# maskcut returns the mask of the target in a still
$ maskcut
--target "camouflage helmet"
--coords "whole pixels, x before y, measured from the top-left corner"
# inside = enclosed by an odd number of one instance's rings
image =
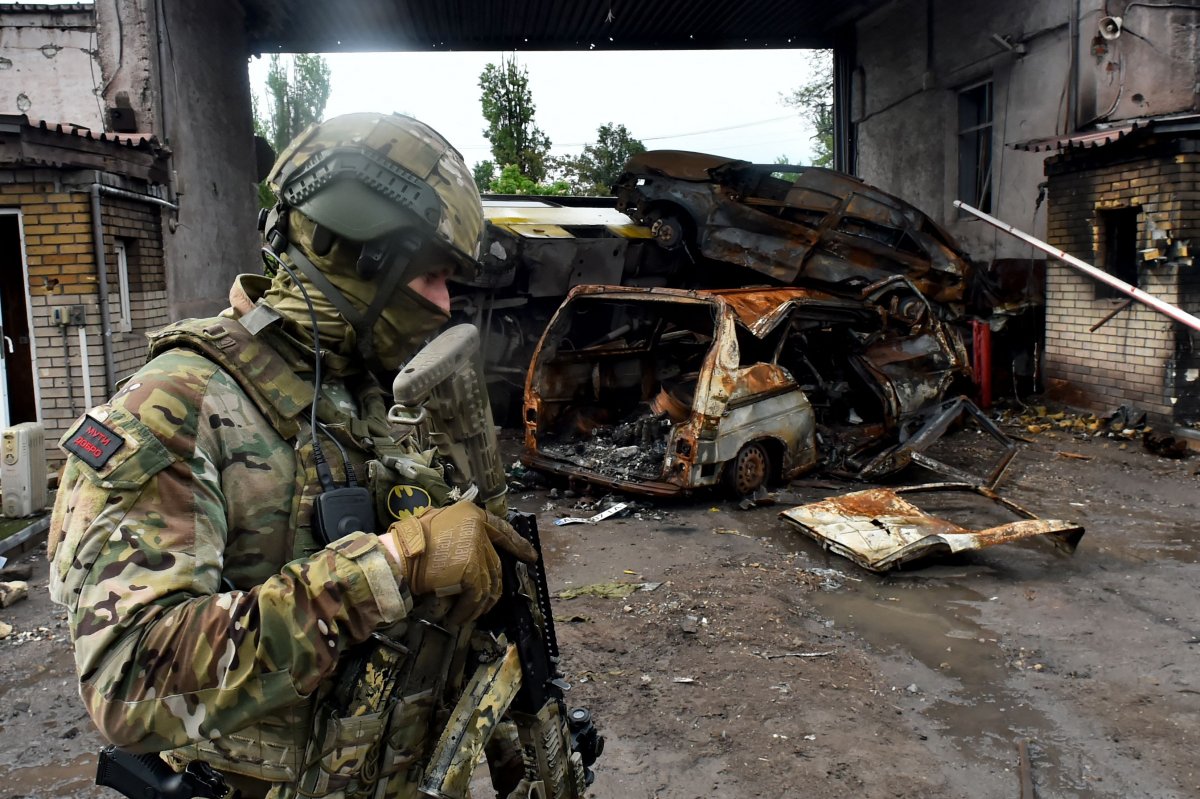
[[[311,125],[285,148],[268,175],[268,184],[282,204],[295,209],[335,235],[354,242],[383,242],[398,235],[422,238],[432,236],[452,253],[461,271],[471,275],[477,268],[483,221],[480,198],[473,177],[459,153],[435,130],[414,118],[399,114],[351,113]]]

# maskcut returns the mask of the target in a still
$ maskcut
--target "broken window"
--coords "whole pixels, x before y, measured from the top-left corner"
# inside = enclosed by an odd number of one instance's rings
[[[989,80],[962,90],[959,94],[959,172],[958,195],[963,201],[985,212],[992,211],[992,135],[993,113],[993,83]]]
[[[1139,206],[1098,211],[1098,220],[1102,241],[1098,260],[1101,268],[1111,275],[1136,287],[1138,281],[1137,260],[1137,237],[1141,210]],[[1095,281],[1095,298],[1102,299],[1125,297],[1122,293],[1107,284]]]

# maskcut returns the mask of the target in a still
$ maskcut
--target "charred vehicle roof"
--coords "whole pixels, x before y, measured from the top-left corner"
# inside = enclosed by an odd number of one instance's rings
[[[970,262],[948,233],[915,207],[850,175],[823,168],[773,164],[757,164],[698,153],[662,150],[632,156],[614,187],[618,209],[651,229],[660,245],[669,249],[684,247],[695,255],[752,269],[786,285],[808,282],[827,284],[835,290],[858,290],[892,275],[904,275],[933,302],[941,304],[952,316],[961,315],[971,271]]]
[[[932,311],[927,301],[903,277],[893,277],[852,298],[800,287],[697,291],[584,285],[573,290],[544,333],[529,371],[525,395],[525,463],[532,467],[636,493],[665,495],[723,483],[734,493],[748,495],[772,479],[789,479],[819,466],[870,477],[904,467],[912,456],[892,457],[900,435],[920,428],[925,411],[938,406],[968,369],[961,341]]]

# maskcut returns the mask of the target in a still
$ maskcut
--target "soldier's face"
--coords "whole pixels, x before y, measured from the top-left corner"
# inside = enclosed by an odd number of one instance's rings
[[[447,266],[427,273],[409,282],[408,286],[411,290],[439,308],[447,315],[450,311],[450,298],[447,280],[450,270]]]

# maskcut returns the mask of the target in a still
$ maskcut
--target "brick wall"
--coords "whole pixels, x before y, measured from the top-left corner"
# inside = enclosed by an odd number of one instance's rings
[[[9,170],[0,184],[0,207],[20,209],[28,277],[27,298],[32,319],[35,367],[39,382],[42,419],[52,464],[62,459],[55,443],[73,420],[85,410],[84,374],[81,369],[79,327],[69,327],[65,336],[53,317],[55,308],[83,305],[88,366],[86,378],[95,405],[104,401],[109,391],[105,384],[97,276],[93,245],[89,192],[61,184],[52,170]],[[102,195],[101,200],[108,270],[109,307],[114,326],[112,345],[117,380],[138,367],[144,358],[147,332],[168,323],[160,214],[158,207]],[[125,242],[128,266],[131,326],[126,333],[115,329],[121,303],[114,246],[118,240]]]
[[[1054,260],[1047,269],[1045,369],[1048,380],[1067,384],[1073,402],[1101,412],[1126,404],[1145,410],[1162,421],[1172,418],[1175,401],[1176,322],[1136,302],[1093,333],[1090,329],[1126,299],[1097,299],[1095,281]],[[1136,249],[1150,248],[1152,227],[1171,230],[1175,237],[1200,242],[1200,154],[1184,153],[1137,158],[1106,166],[1096,165],[1068,172],[1064,164],[1050,170],[1049,242],[1084,261],[1103,267],[1106,248],[1103,211],[1140,206]],[[1172,304],[1187,304],[1180,292],[1180,267],[1151,266],[1138,259],[1138,287]]]

